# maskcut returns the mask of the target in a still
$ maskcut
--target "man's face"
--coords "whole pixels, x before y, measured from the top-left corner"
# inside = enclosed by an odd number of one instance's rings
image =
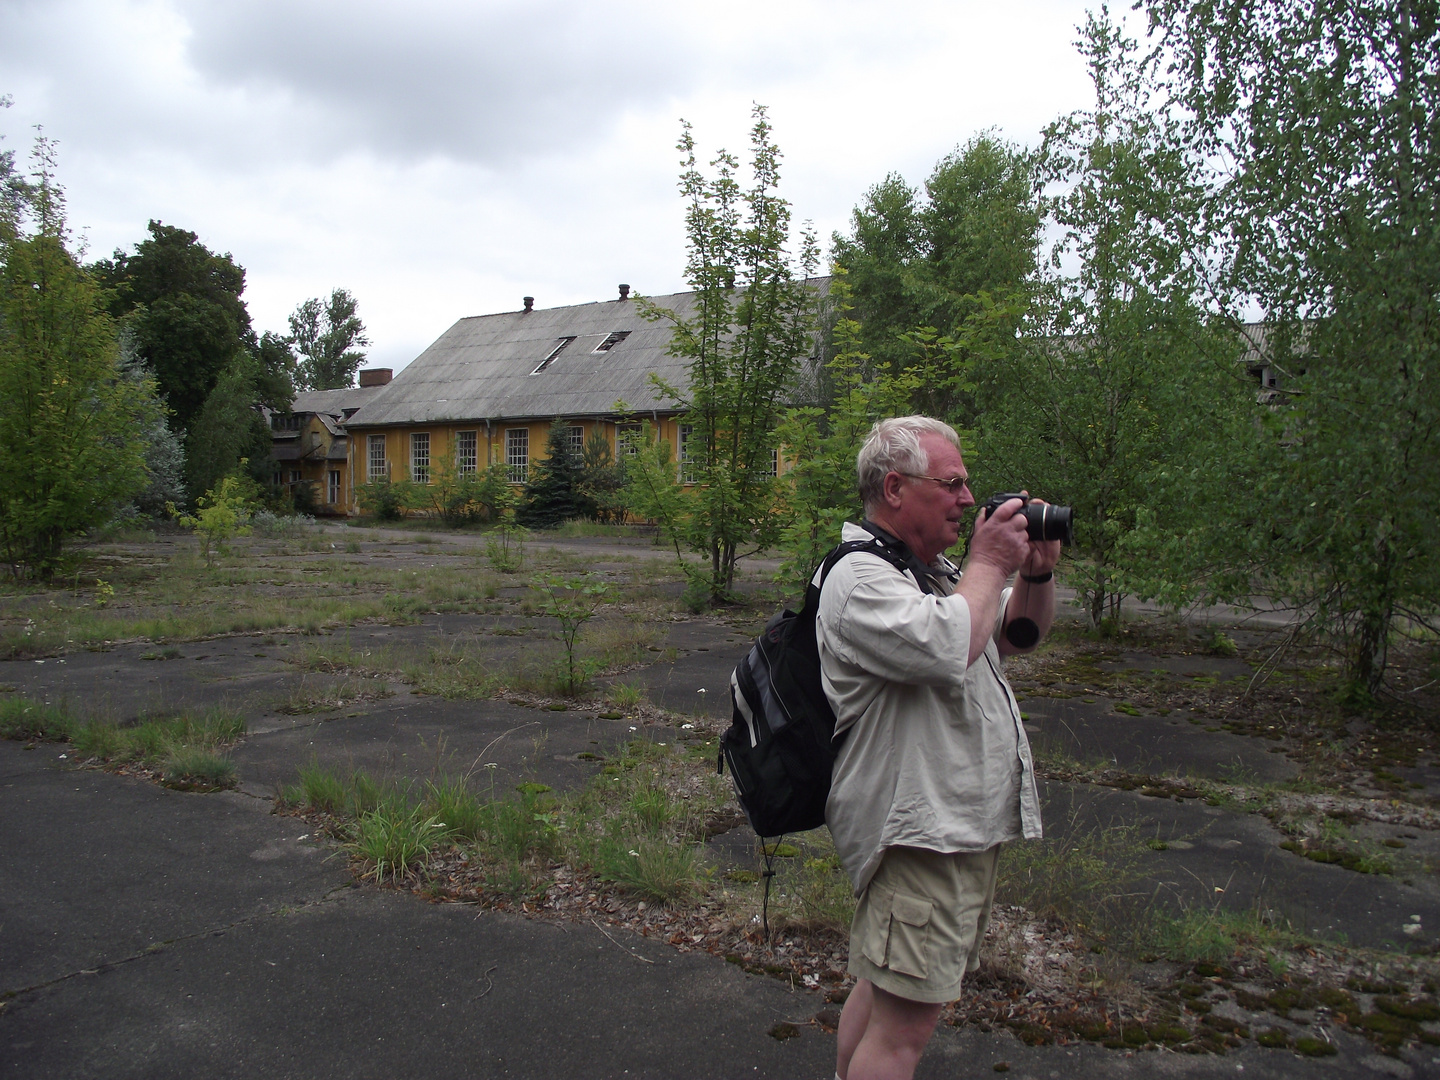
[[[969,508],[975,506],[975,498],[967,485],[958,495],[952,494],[942,485],[932,480],[909,478],[900,487],[901,504],[893,519],[897,535],[906,540],[913,551],[927,563],[957,543]],[[959,450],[943,437],[935,434],[924,434],[919,443],[927,455],[926,475],[945,479],[968,475]]]

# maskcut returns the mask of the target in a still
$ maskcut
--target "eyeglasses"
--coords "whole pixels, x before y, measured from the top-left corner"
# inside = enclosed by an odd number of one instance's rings
[[[968,485],[968,477],[958,476],[947,478],[936,477],[920,474],[914,474],[902,473],[901,475],[916,479],[926,479],[937,483],[951,495],[956,496],[960,495]]]

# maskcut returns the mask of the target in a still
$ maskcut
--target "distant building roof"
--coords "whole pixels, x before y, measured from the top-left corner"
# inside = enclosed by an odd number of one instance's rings
[[[633,300],[619,300],[461,318],[346,422],[349,428],[490,419],[505,420],[614,415],[614,402],[622,399],[630,411],[670,410],[673,406],[649,381],[652,373],[683,390],[687,385],[689,360],[669,355],[673,328],[668,321],[651,322],[641,317]],[[685,318],[694,314],[696,293],[684,292],[647,298]],[[810,280],[822,293],[828,286],[828,277]]]
[[[291,409],[291,414],[314,413],[335,416],[344,416],[347,410],[357,410],[385,390],[385,386],[354,387],[331,390],[297,392]]]

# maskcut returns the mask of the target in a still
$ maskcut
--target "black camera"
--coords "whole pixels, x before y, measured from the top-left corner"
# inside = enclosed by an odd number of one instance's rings
[[[1022,493],[1000,493],[992,496],[984,506],[985,518],[989,517],[991,513],[1009,500],[1020,499],[1026,504],[1019,513],[1026,519],[1028,537],[1033,541],[1047,541],[1060,540],[1065,546],[1072,546],[1074,542],[1072,522],[1073,514],[1071,507],[1034,502]]]

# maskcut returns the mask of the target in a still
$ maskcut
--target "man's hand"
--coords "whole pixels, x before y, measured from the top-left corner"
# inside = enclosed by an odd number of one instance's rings
[[[969,549],[969,562],[971,567],[983,564],[998,571],[1003,579],[1007,579],[1024,565],[1034,555],[1032,542],[1028,538],[1026,521],[1021,511],[1025,504],[1018,498],[1007,501],[987,516],[983,507],[978,511]],[[1054,558],[1058,559],[1058,541]]]
[[[1029,553],[1020,568],[1022,574],[1036,576],[1051,572],[1058,563],[1061,552],[1061,541],[1029,541]],[[1040,499],[1030,499],[1032,504],[1047,505],[1045,501]]]

